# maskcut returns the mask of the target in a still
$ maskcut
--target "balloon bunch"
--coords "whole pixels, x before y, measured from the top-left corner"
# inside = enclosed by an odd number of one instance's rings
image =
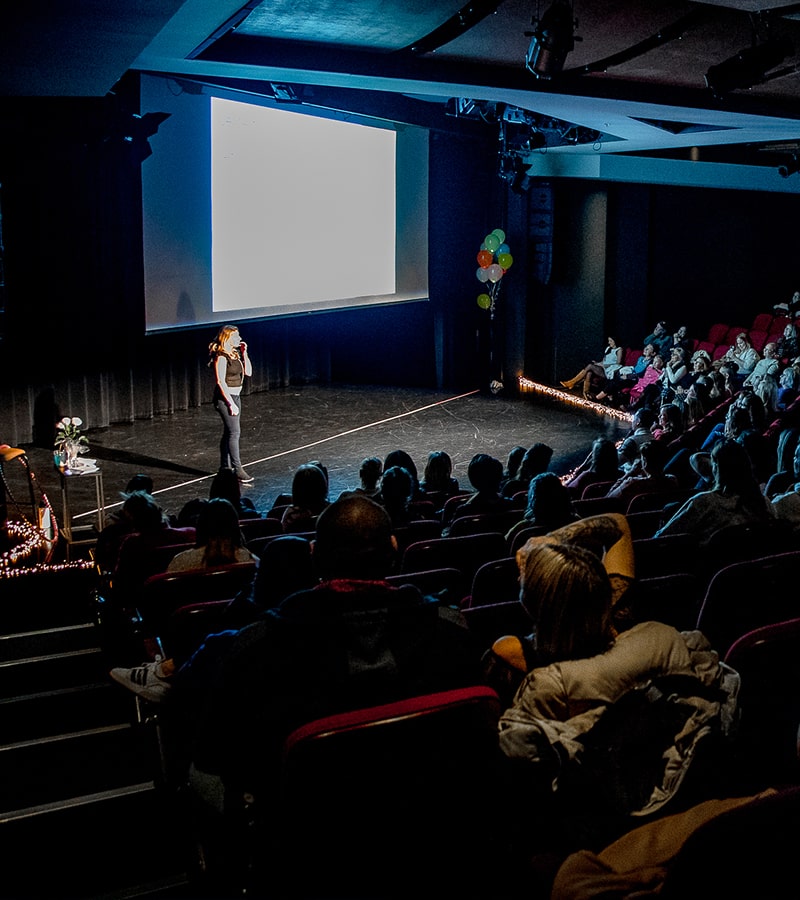
[[[484,238],[477,256],[479,267],[476,274],[479,281],[484,284],[489,283],[488,292],[480,293],[477,299],[478,306],[483,309],[493,309],[498,292],[501,279],[513,263],[513,259],[508,246],[505,233],[502,229],[496,228]]]

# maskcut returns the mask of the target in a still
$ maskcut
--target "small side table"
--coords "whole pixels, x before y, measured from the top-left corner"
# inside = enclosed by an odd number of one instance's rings
[[[62,517],[61,530],[67,542],[67,559],[69,560],[71,547],[80,544],[92,544],[105,524],[105,504],[102,472],[99,467],[93,471],[85,472],[59,468],[62,509]],[[93,524],[77,526],[73,526],[69,500],[70,486],[75,484],[79,480],[83,481],[94,478],[96,501],[96,516]],[[96,529],[95,537],[81,540],[79,536],[81,532],[92,531]]]

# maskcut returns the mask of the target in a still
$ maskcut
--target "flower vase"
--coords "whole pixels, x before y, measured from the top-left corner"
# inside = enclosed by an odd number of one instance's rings
[[[66,453],[66,469],[74,469],[78,460],[79,450],[79,444],[76,442],[67,440],[64,444],[64,449]]]

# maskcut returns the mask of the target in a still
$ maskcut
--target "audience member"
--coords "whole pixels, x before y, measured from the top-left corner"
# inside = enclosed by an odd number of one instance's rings
[[[619,464],[618,453],[615,443],[607,437],[599,436],[594,441],[589,455],[566,483],[575,498],[580,498],[587,486],[600,482],[606,482],[613,483],[624,474]]]
[[[729,349],[723,358],[736,363],[738,367],[738,371],[736,375],[738,385],[741,386],[745,378],[752,373],[760,357],[758,353],[752,345],[750,341],[749,336],[745,331],[736,336],[734,344]]]
[[[594,399],[601,400],[609,399],[613,404],[617,402],[619,394],[626,388],[630,389],[635,383],[639,381],[651,364],[656,352],[655,347],[652,343],[648,343],[644,347],[634,366],[623,366],[601,385],[601,388]]]
[[[418,472],[416,465],[410,455],[405,451],[398,449],[388,452],[382,464],[384,472],[394,466],[399,466],[406,469],[412,477],[413,483],[413,492],[412,501],[425,499],[419,483]]]
[[[383,464],[379,457],[367,457],[362,460],[359,470],[359,475],[360,483],[359,487],[352,490],[343,491],[340,495],[339,499],[354,495],[362,495],[372,499],[376,499],[380,493],[380,480],[383,470]]]
[[[239,519],[261,518],[261,515],[250,498],[241,496],[241,484],[233,468],[225,468],[219,470],[212,480],[209,489],[209,499],[215,499],[220,498],[228,500],[236,510]]]
[[[381,480],[381,488],[380,495],[375,498],[386,510],[390,517],[393,528],[406,525],[413,519],[410,508],[414,488],[412,475],[404,468],[400,466],[392,466],[385,470]]]
[[[620,499],[625,509],[635,496],[642,494],[668,491],[676,489],[680,486],[677,478],[670,474],[665,474],[664,469],[667,461],[665,447],[662,442],[652,440],[642,445],[640,455],[640,466],[638,470],[633,470],[618,480],[607,492],[606,497]]]
[[[660,403],[660,395],[661,379],[665,365],[664,357],[657,353],[653,358],[650,365],[645,371],[641,377],[631,388],[629,394],[629,409],[636,410],[646,407],[657,408]]]
[[[776,468],[768,480],[764,492],[766,497],[771,500],[790,489],[795,482],[794,469],[794,458],[800,432],[800,427],[788,427],[781,430],[778,438],[777,449]]]
[[[502,486],[504,490],[506,485],[510,481],[514,480],[517,476],[521,463],[526,451],[525,447],[518,445],[509,450],[503,478]]]
[[[782,334],[779,338],[776,345],[776,357],[786,366],[793,360],[800,356],[800,341],[798,337],[797,325],[793,322],[788,322],[785,327]]]
[[[313,531],[318,516],[328,504],[328,481],[325,473],[317,464],[309,463],[298,466],[293,478],[291,503],[283,513],[281,520],[282,529],[285,533],[296,532]]]
[[[673,338],[668,329],[666,321],[663,320],[656,323],[653,332],[644,338],[643,345],[652,343],[656,350],[656,354],[662,357],[662,359],[667,359],[673,343]]]
[[[506,540],[510,543],[521,530],[535,526],[547,531],[551,531],[579,518],[572,504],[572,496],[569,490],[554,472],[544,472],[535,476],[529,484],[527,505],[522,519],[511,528],[506,536]]]
[[[609,335],[607,345],[600,359],[591,361],[572,378],[566,381],[561,381],[561,385],[570,390],[575,388],[578,384],[582,384],[584,398],[590,399],[594,396],[596,385],[602,385],[607,379],[611,379],[616,371],[622,367],[624,348],[618,344],[614,337]]]
[[[209,500],[201,511],[197,521],[195,548],[180,552],[174,556],[167,566],[167,571],[172,573],[196,569],[204,569],[237,563],[258,562],[258,558],[244,546],[237,510],[229,500],[220,497]],[[236,477],[233,468],[230,472]]]
[[[445,498],[453,495],[459,492],[459,482],[452,475],[452,460],[448,453],[440,450],[430,452],[427,459],[420,488],[425,494],[434,493]]]
[[[777,407],[778,381],[780,374],[780,365],[777,355],[777,345],[773,342],[768,342],[763,349],[763,356],[756,364],[753,370],[743,381],[743,387],[750,387],[762,401],[767,411],[774,412]]]
[[[468,478],[474,492],[455,505],[448,517],[448,521],[443,521],[442,536],[448,536],[451,523],[460,516],[490,513],[501,513],[510,510],[510,501],[499,494],[503,471],[503,465],[499,460],[487,454],[480,453],[473,456],[468,467]]]
[[[685,351],[682,347],[676,346],[670,350],[670,357],[662,372],[660,379],[661,389],[661,405],[673,402],[677,396],[683,395],[693,380],[687,364]]]
[[[735,440],[723,439],[714,445],[709,456],[714,487],[710,490],[697,493],[687,500],[654,535],[658,536],[680,533],[689,533],[698,537],[701,543],[707,542],[713,533],[724,526],[739,524],[765,522],[774,518],[774,513],[768,500],[764,497],[755,475],[749,455],[743,446]]]
[[[797,398],[800,393],[800,357],[796,357],[784,368],[779,377],[779,383],[778,392],[776,400],[776,406],[778,410],[784,410]]]
[[[319,517],[312,555],[322,583],[312,589],[296,593],[237,634],[220,661],[207,706],[200,719],[193,757],[196,768],[220,778],[229,800],[249,791],[268,798],[279,764],[283,739],[297,726],[324,715],[480,682],[480,653],[459,612],[431,601],[410,584],[391,588],[382,578],[394,565],[395,547],[388,513],[368,498],[350,497],[331,504]],[[180,682],[174,684],[169,702],[180,703]]]
[[[793,484],[781,493],[770,499],[776,518],[789,521],[792,525],[794,532],[800,531],[800,443],[796,443],[793,460]]]
[[[553,454],[553,448],[542,442],[537,442],[526,450],[522,458],[517,477],[506,481],[502,488],[502,495],[509,498],[528,489],[531,479],[537,475],[548,470]]]
[[[659,410],[657,420],[651,431],[653,439],[661,441],[670,442],[683,433],[683,411],[679,405],[672,403],[665,403]]]

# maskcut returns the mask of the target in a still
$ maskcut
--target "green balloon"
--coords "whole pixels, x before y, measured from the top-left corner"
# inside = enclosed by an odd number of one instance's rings
[[[493,230],[492,234],[498,238],[500,244],[505,243],[506,236],[505,232],[501,229],[498,228]]]
[[[485,248],[493,253],[497,250],[501,242],[497,236],[498,235],[492,234],[487,235],[484,241],[485,245]]]
[[[509,253],[502,253],[498,255],[497,260],[498,264],[504,269],[508,269],[513,263],[513,256]]]
[[[491,306],[491,297],[487,294],[482,292],[477,298],[477,302],[478,306],[482,309],[489,309]]]

